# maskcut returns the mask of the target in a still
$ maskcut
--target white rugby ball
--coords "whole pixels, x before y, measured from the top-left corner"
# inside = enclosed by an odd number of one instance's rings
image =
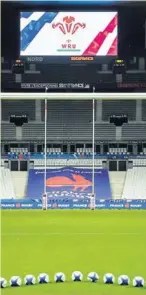
[[[118,284],[120,285],[124,285],[122,286],[126,285],[125,286],[130,284],[130,280],[128,276],[126,275],[120,275],[118,278]]]
[[[88,280],[92,282],[97,282],[99,280],[99,276],[98,275],[96,272],[90,272],[87,277]]]
[[[13,287],[17,287],[21,286],[22,281],[20,277],[18,276],[12,276],[10,280],[10,286]]]
[[[40,273],[42,274],[39,274],[38,279],[38,283],[41,284],[49,283],[49,278],[48,274],[44,273]]]
[[[115,282],[115,278],[113,274],[112,273],[108,273],[104,275],[103,280],[105,284],[113,284]]]
[[[56,273],[54,277],[54,281],[57,283],[65,282],[66,278],[64,273],[60,272],[59,272],[57,273]]]
[[[2,278],[0,278],[0,288],[5,288],[7,286],[7,282],[6,279]]]
[[[83,274],[79,271],[75,271],[73,272],[71,277],[74,282],[79,282],[83,280]]]
[[[139,276],[136,276],[133,280],[133,286],[136,287],[143,287],[144,285],[144,278]]]
[[[24,279],[24,284],[27,285],[34,285],[36,283],[36,279],[33,275],[29,274],[31,275],[26,275]]]

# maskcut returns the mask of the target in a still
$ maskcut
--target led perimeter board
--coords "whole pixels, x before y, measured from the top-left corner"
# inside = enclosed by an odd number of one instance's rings
[[[118,13],[113,11],[93,12],[29,12],[20,12],[20,56],[30,58],[30,62],[32,57],[47,57],[51,62],[62,59],[73,60],[85,60],[92,61],[100,57],[116,57],[118,54]]]

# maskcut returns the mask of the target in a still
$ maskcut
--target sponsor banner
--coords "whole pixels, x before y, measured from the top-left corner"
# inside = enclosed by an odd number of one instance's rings
[[[137,209],[141,209],[146,210],[146,200],[97,200],[96,203],[95,208],[100,210],[101,209],[110,209],[114,210],[115,209],[120,210],[124,209],[127,210],[131,209],[132,210]],[[42,203],[41,199],[39,200],[31,200],[33,199],[26,200],[18,199],[20,200],[15,200],[11,199],[9,200],[3,199],[5,200],[1,200],[0,208],[3,209],[17,209],[15,210],[24,209],[42,209]],[[47,205],[48,209],[86,209],[90,208],[90,202],[89,200],[85,201],[77,200],[79,201],[75,202],[72,200],[67,199],[64,199],[60,200],[50,200]]]
[[[131,159],[129,160],[140,159],[146,159],[146,155],[137,155],[119,154],[113,154],[109,155],[105,154],[101,154],[99,155],[95,155],[95,158],[98,159],[104,159],[102,160],[109,159],[121,159],[126,160]],[[44,159],[44,155],[39,154],[35,154],[31,155],[26,154],[22,156],[24,157],[22,158],[27,159]],[[15,154],[8,154],[10,155],[6,155],[2,156],[2,159],[13,159],[17,157],[17,155]],[[66,154],[62,155],[64,156],[61,155],[60,159],[70,159],[71,156],[71,159],[75,159],[74,155]],[[82,159],[86,158],[86,155],[76,155],[76,159]],[[53,158],[54,160],[54,156],[50,155],[47,155],[48,160],[49,159]],[[93,157],[92,156],[92,155],[88,155],[88,159]],[[59,157],[59,155],[57,155],[57,160]]]
[[[46,89],[44,88],[51,89],[88,89],[90,88],[90,84],[86,83],[21,83],[21,89]]]

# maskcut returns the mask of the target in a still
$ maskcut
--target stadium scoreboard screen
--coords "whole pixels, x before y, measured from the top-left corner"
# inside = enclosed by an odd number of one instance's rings
[[[47,57],[48,60],[53,61],[65,60],[72,61],[84,61],[92,62],[101,57],[116,57],[118,54],[118,13],[114,11],[74,12],[62,12],[64,11],[56,12],[31,11],[27,12],[20,12],[20,58],[29,57],[31,62],[31,57]]]

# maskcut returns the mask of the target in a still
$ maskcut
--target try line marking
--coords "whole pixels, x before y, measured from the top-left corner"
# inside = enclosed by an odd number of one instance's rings
[[[145,233],[131,232],[117,232],[113,233],[109,232],[72,232],[74,233],[66,232],[45,232],[47,233],[39,232],[33,233],[29,232],[27,233],[17,232],[13,233],[12,232],[8,233],[1,233],[1,236],[49,236],[58,235],[63,236],[68,235],[72,236],[79,235],[142,235],[142,236],[146,235],[146,233],[144,234]]]

